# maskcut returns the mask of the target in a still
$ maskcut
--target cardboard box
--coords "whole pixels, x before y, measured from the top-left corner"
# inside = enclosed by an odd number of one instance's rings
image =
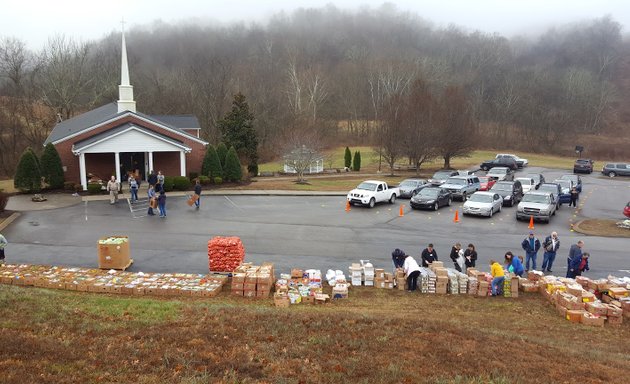
[[[315,302],[315,296],[308,295],[310,296],[303,296],[302,299],[302,303],[305,304],[314,304]]]
[[[485,281],[480,281],[478,287],[478,291],[477,296],[484,297],[488,295],[489,283]]]
[[[394,289],[394,282],[392,281],[385,281],[384,284],[384,289]]]
[[[448,272],[446,268],[434,268],[434,271],[437,277],[446,277],[448,280]]]
[[[394,280],[394,275],[391,273],[384,273],[384,277],[385,281],[389,281],[393,282]]]
[[[564,307],[560,305],[556,304],[555,307],[561,317],[566,318],[566,315],[568,310]]]
[[[628,297],[628,290],[624,288],[620,287],[610,287],[608,290],[608,295],[609,295],[614,298],[617,298]]]
[[[294,278],[302,278],[304,274],[304,271],[301,269],[292,269],[291,272],[291,277]]]
[[[274,295],[274,304],[276,307],[287,308],[290,306],[290,301],[288,296],[282,295]]]
[[[130,263],[130,249],[129,238],[126,236],[108,236],[100,239],[97,243],[98,258],[99,268],[104,269],[126,269]],[[103,244],[102,242],[111,238],[115,238],[123,240],[117,244]]]
[[[607,319],[607,324],[613,326],[618,326],[622,325],[623,321],[623,317],[621,316],[608,316]]]
[[[400,277],[396,279],[396,284],[398,289],[401,290],[405,290],[406,288],[407,282],[405,278],[400,278]]]
[[[384,274],[385,275],[384,269],[378,268],[376,268],[375,271],[375,280],[379,279],[383,279],[385,278]]]
[[[585,303],[593,302],[596,300],[596,296],[592,293],[587,291],[583,291],[582,294],[582,301]]]
[[[605,323],[606,317],[602,316],[597,316],[592,314],[588,312],[585,312],[581,321],[581,323],[587,325],[592,326],[603,327]]]
[[[241,296],[241,297],[243,296],[243,292],[245,291],[242,290],[231,290],[231,295],[234,296]]]
[[[385,288],[385,280],[383,279],[375,279],[374,281],[374,285],[376,288],[383,289]]]
[[[255,283],[247,283],[243,284],[243,290],[246,291],[256,291],[256,288],[257,284]]]
[[[582,319],[584,311],[582,310],[567,310],[566,317],[567,320],[574,323],[580,323]]]
[[[609,304],[606,305],[607,310],[607,314],[606,315],[610,317],[613,316],[621,317],[623,316],[623,312],[622,308]]]
[[[591,302],[585,303],[585,310],[594,315],[601,316],[606,316],[608,311],[608,309],[606,305],[598,301],[599,302]]]

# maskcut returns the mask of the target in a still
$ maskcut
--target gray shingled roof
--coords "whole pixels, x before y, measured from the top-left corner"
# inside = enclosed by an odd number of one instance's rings
[[[124,111],[120,113],[117,112],[118,107],[116,102],[112,102],[59,123],[55,126],[44,144],[57,141],[80,132],[85,129],[89,128],[120,115],[127,113],[129,111]],[[182,130],[182,128],[200,128],[199,122],[195,116],[191,115],[156,115],[152,116],[137,112],[135,112],[136,115],[169,127],[177,131],[183,135],[198,138]]]
[[[152,134],[158,136],[162,139],[176,145],[184,145],[183,142],[172,138],[149,129],[144,128],[134,124],[126,123],[120,126],[98,134],[78,142],[74,144],[74,150],[79,151],[85,147],[102,139],[110,136],[125,130],[132,127],[146,133]]]

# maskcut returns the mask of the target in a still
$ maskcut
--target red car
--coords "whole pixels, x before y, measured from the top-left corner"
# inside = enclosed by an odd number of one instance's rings
[[[483,176],[479,176],[480,186],[480,191],[489,191],[496,182],[496,179],[492,177]]]
[[[630,202],[628,202],[628,204],[624,207],[624,211],[623,211],[625,216],[629,218],[630,218]]]

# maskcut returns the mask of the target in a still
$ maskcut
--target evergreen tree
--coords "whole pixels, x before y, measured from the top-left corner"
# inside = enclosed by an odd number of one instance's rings
[[[59,155],[55,147],[52,143],[48,143],[45,148],[40,160],[40,168],[42,176],[51,189],[59,189],[63,187],[64,183],[64,175],[62,163]]]
[[[17,167],[16,173],[14,177],[14,188],[27,192],[39,192],[41,189],[41,174],[38,165],[37,157],[29,146],[24,152],[21,157]]]
[[[232,105],[232,110],[221,120],[217,124],[222,134],[222,139],[228,147],[234,147],[238,155],[247,159],[248,165],[248,171],[253,174],[257,174],[258,168],[258,154],[257,150],[258,144],[257,134],[253,126],[254,116],[250,111],[244,95],[239,92],[234,97]]]
[[[350,151],[349,147],[346,147],[344,157],[344,167],[349,168],[351,167],[352,157],[351,151]]]
[[[212,180],[216,177],[223,177],[222,166],[218,156],[217,152],[214,147],[210,144],[207,149],[206,154],[203,161],[202,170],[202,175],[207,176]]]
[[[237,153],[234,147],[230,147],[226,156],[226,162],[224,170],[224,179],[227,181],[240,181],[242,178],[242,171],[240,161],[238,157]]]
[[[222,167],[222,169],[225,169],[225,162],[228,149],[224,142],[220,142],[217,146],[216,151]]]
[[[361,165],[361,156],[360,151],[356,151],[353,158],[353,162],[352,167],[354,171],[360,171]]]

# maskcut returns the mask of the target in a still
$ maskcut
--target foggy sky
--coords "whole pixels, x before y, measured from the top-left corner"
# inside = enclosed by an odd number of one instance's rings
[[[228,23],[240,21],[265,23],[270,16],[283,10],[288,13],[298,8],[319,8],[331,3],[343,10],[356,10],[363,6],[379,8],[386,1],[362,0],[243,0],[221,1],[211,0],[111,0],[107,1],[63,0],[0,0],[0,37],[15,37],[26,42],[29,49],[37,50],[44,46],[48,38],[60,33],[79,41],[98,39],[113,31],[121,31],[120,21],[124,17],[127,29],[161,20],[168,23],[193,22],[213,22]],[[630,2],[625,0],[416,0],[389,0],[400,11],[408,11],[434,23],[437,28],[453,24],[472,31],[496,32],[508,37],[518,34],[535,35],[551,27],[610,15],[624,27],[622,34],[628,34],[630,23]]]

